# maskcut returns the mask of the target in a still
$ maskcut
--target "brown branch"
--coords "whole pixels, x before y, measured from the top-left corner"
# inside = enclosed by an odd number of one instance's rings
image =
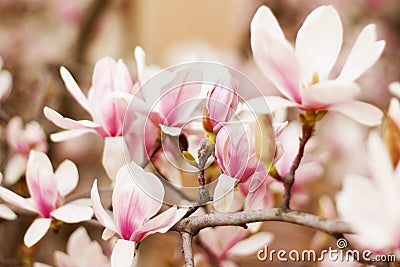
[[[330,220],[312,214],[289,210],[274,208],[275,209],[253,211],[249,210],[231,213],[214,213],[189,217],[182,220],[174,226],[173,230],[180,232],[187,232],[194,236],[203,228],[219,226],[242,226],[248,223],[264,221],[278,221],[296,224],[305,226],[328,233],[328,234],[333,235],[338,233],[343,234],[353,233],[352,232],[348,224],[343,222]]]
[[[182,251],[184,255],[185,261],[185,267],[194,267],[193,253],[192,246],[192,240],[193,236],[189,233],[187,232],[183,232],[181,233],[182,241],[182,246],[183,250]]]

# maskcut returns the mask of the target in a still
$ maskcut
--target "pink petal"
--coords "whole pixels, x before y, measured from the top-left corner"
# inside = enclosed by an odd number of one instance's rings
[[[258,251],[271,243],[273,239],[273,234],[268,232],[259,232],[237,243],[228,251],[228,255],[231,256],[236,256],[241,257],[249,255],[254,254]]]
[[[326,80],[330,71],[335,63],[341,49],[343,36],[343,31],[340,18],[334,7],[330,6],[322,6],[312,11],[307,17],[302,26],[298,32],[296,40],[296,55],[302,70],[302,81],[309,84],[312,80],[314,72],[318,74],[321,80]]]
[[[290,99],[300,103],[301,99],[299,93],[300,69],[292,46],[279,34],[277,34],[276,23],[264,24],[265,22],[274,21],[276,20],[271,12],[269,12],[265,7],[257,11],[251,24],[251,44],[254,60],[264,75],[269,78],[280,91],[283,94]]]
[[[285,129],[280,136],[279,141],[282,145],[283,149],[283,153],[281,157],[275,164],[275,166],[281,175],[286,175],[290,168],[298,152],[299,144],[299,139],[301,135],[300,130],[301,132],[300,125],[296,122],[291,122]]]
[[[134,267],[136,266],[134,256],[136,242],[120,239],[119,238],[113,250],[111,257],[111,266],[114,267]]]
[[[98,191],[97,184],[97,179],[96,179],[93,184],[91,191],[91,195],[93,210],[96,217],[100,224],[114,232],[117,232],[116,227],[112,218],[104,209],[101,203],[100,198]]]
[[[93,209],[87,206],[72,204],[66,204],[51,212],[50,215],[60,221],[62,221],[66,223],[76,223],[89,220],[92,218],[93,214]]]
[[[52,220],[48,218],[38,218],[33,221],[33,222],[27,230],[24,237],[24,244],[28,247],[30,247],[37,243],[46,234],[50,227],[51,222]]]
[[[56,171],[55,173],[56,181],[57,179],[58,189],[59,193],[63,196],[67,195],[75,189],[78,183],[79,177],[78,170],[76,166],[72,161],[68,160],[64,160],[59,166]]]
[[[156,233],[165,233],[181,219],[186,214],[187,210],[186,208],[177,209],[176,206],[174,206],[146,222],[138,232],[132,233],[131,240],[138,242],[140,241],[149,235]]]
[[[115,80],[115,87],[116,91],[130,93],[132,93],[133,84],[132,79],[129,72],[127,67],[121,59],[120,58],[117,62]]]
[[[115,180],[118,170],[130,160],[129,158],[125,158],[126,156],[129,157],[128,149],[125,142],[125,138],[121,136],[116,137],[106,137],[104,144],[102,160],[102,164],[109,178],[113,181]]]
[[[376,26],[373,24],[371,24],[366,26],[360,34],[353,47],[340,75],[339,75],[338,79],[352,81],[356,80],[359,77],[369,68],[376,62],[382,53],[385,46],[385,41],[376,41]]]
[[[27,164],[27,158],[20,154],[14,154],[8,161],[4,171],[4,183],[7,185],[12,185],[16,183],[22,176],[25,173]]]
[[[37,213],[39,213],[38,212],[33,202],[32,202],[27,199],[23,198],[10,190],[0,186],[0,196],[4,201],[22,209]]]
[[[339,104],[335,105],[329,108],[330,111],[334,111],[342,114],[364,125],[372,127],[377,125],[381,123],[383,116],[382,111],[373,105],[358,101],[352,101],[347,103]]]
[[[120,91],[116,90],[114,82],[115,82],[115,71],[117,67],[115,60],[110,57],[104,57],[97,61],[95,65],[92,80],[92,84],[93,86],[90,93],[89,98],[89,103],[94,103],[99,102],[107,96],[109,92],[114,91]]]
[[[90,108],[89,103],[86,97],[82,92],[78,85],[70,73],[65,67],[61,67],[60,70],[60,74],[65,84],[67,89],[69,92],[81,106],[91,114],[92,114],[92,112]]]
[[[70,129],[91,128],[96,128],[101,127],[100,125],[91,121],[87,120],[81,120],[77,121],[72,119],[63,117],[63,116],[56,111],[46,106],[43,110],[45,117],[59,127],[65,129]]]
[[[360,90],[357,84],[351,82],[336,80],[332,80],[318,83],[309,87],[302,91],[303,105],[309,108],[318,109],[322,108],[323,109],[330,106],[334,104],[347,102],[352,100],[358,94]]]
[[[15,220],[17,217],[17,215],[7,206],[3,204],[0,204],[0,218],[7,220]]]
[[[29,191],[35,203],[38,210],[42,216],[48,218],[51,211],[55,208],[56,202],[58,195],[58,190],[57,181],[55,177],[53,172],[53,168],[49,159],[46,154],[32,150],[29,157],[26,175],[26,179]]]
[[[233,201],[234,193],[233,189],[238,180],[224,174],[221,174],[218,179],[218,182],[214,191],[214,207],[217,211],[224,212],[228,212],[230,209]]]

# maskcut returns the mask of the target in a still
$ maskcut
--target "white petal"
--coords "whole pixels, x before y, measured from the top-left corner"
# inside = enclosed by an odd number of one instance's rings
[[[283,40],[285,39],[284,33],[283,32],[280,26],[278,21],[270,9],[266,6],[261,6],[256,12],[251,23],[251,25],[252,31],[256,29],[257,27],[261,27],[268,31],[271,35],[272,34],[276,35]]]
[[[136,242],[120,239],[119,238],[113,250],[111,257],[111,266],[114,267],[131,267],[134,261],[135,243]]]
[[[84,221],[89,220],[92,218],[93,214],[93,210],[91,207],[73,204],[66,204],[53,211],[50,213],[52,217],[56,218],[58,220],[68,223],[76,223]]]
[[[214,194],[214,207],[217,211],[224,212],[228,212],[230,209],[233,201],[234,195],[234,187],[237,181],[237,179],[235,179],[227,175],[223,174],[221,174],[218,179],[218,182],[215,189]]]
[[[92,133],[96,133],[96,131],[92,129],[84,128],[80,128],[82,129],[74,129],[60,132],[51,134],[50,137],[51,141],[56,142],[60,142],[75,138],[80,137],[87,134]]]
[[[102,235],[102,239],[105,240],[109,240],[110,238],[114,236],[115,232],[114,232],[111,230],[107,228],[106,227],[103,231]]]
[[[28,247],[30,247],[37,243],[46,234],[50,227],[51,221],[51,219],[47,218],[37,218],[39,219],[35,219],[26,232],[24,238],[24,244]]]
[[[400,82],[394,82],[390,83],[388,87],[389,87],[389,90],[391,94],[392,94],[398,98],[400,98]]]
[[[46,106],[43,110],[45,117],[56,125],[61,128],[68,129],[78,129],[83,127],[92,128],[100,127],[100,125],[92,121],[86,120],[81,120],[77,121],[69,118],[64,117],[56,111]]]
[[[91,196],[93,209],[97,219],[101,225],[102,224],[105,227],[115,232],[117,232],[114,222],[112,218],[104,209],[101,203],[100,198],[98,191],[97,184],[97,180],[95,180],[92,187],[91,192]]]
[[[65,196],[71,192],[75,189],[78,183],[79,177],[78,170],[76,166],[72,161],[68,160],[64,160],[59,166],[55,172],[55,176],[57,180],[58,188],[59,191],[62,196]]]
[[[105,138],[105,141],[103,150],[102,163],[105,170],[109,178],[113,181],[115,180],[118,170],[130,160],[129,158],[125,159],[125,154],[128,155],[127,151],[127,147],[123,136],[119,136],[117,137],[109,137]]]
[[[256,113],[263,114],[270,114],[279,110],[291,107],[297,106],[297,104],[296,103],[283,98],[278,96],[265,96],[263,97],[257,97],[250,99],[246,101],[246,104],[249,105],[251,110]]]
[[[92,112],[90,108],[89,103],[86,97],[82,92],[78,85],[70,73],[65,67],[61,67],[60,70],[60,74],[65,84],[67,89],[79,104],[91,114]]]
[[[235,245],[228,251],[229,255],[234,256],[243,256],[250,255],[267,246],[272,242],[273,238],[273,234],[268,232],[259,232],[239,242]]]
[[[53,267],[53,266],[38,262],[34,262],[33,265],[33,267]]]
[[[32,202],[25,198],[23,198],[15,193],[3,187],[0,187],[0,197],[5,201],[13,205],[26,210],[37,213],[38,212],[33,202]]]
[[[307,83],[312,81],[313,73],[317,73],[322,80],[326,80],[329,73],[336,61],[342,45],[343,34],[343,30],[340,18],[336,10],[331,6],[322,6],[314,10],[308,15],[301,28],[299,29],[296,40],[296,55],[302,70],[302,81]]]
[[[22,176],[25,173],[27,164],[27,158],[20,154],[14,154],[9,160],[5,168],[4,175],[4,183],[7,185],[12,185],[16,183]]]
[[[166,126],[165,126],[161,124],[160,126],[163,133],[164,133],[171,136],[179,136],[181,132],[181,128],[180,127]]]
[[[1,101],[7,97],[9,96],[11,90],[12,84],[12,76],[10,72],[6,70],[1,70],[1,67],[0,69],[0,101]]]
[[[15,220],[17,217],[17,215],[7,206],[3,204],[0,204],[0,218],[2,218],[8,220]]]
[[[359,77],[369,68],[376,62],[382,53],[385,46],[385,41],[376,41],[376,29],[375,25],[371,24],[366,26],[360,34],[354,45],[348,58],[338,79],[353,81]]]
[[[383,115],[382,111],[373,105],[358,101],[352,101],[347,103],[339,104],[335,105],[329,108],[329,110],[338,112],[364,125],[369,126],[376,126],[382,122]]]

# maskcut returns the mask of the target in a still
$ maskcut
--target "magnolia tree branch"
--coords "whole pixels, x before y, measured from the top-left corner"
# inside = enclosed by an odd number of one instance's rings
[[[192,241],[193,237],[190,233],[186,232],[182,232],[181,234],[182,240],[182,245],[185,261],[185,267],[194,267],[193,253],[192,246]]]

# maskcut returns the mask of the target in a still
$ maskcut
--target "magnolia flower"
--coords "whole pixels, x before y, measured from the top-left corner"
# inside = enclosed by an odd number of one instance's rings
[[[83,120],[77,121],[64,117],[49,107],[44,107],[44,113],[47,119],[48,119],[58,126],[68,130],[58,133],[52,134],[51,139],[56,142],[84,135],[92,132],[96,133],[105,138],[105,144],[103,154],[103,165],[109,177],[115,177],[116,172],[125,162],[125,156],[122,151],[127,151],[126,147],[126,143],[122,136],[125,133],[128,137],[131,132],[136,132],[131,128],[141,126],[135,125],[137,114],[132,110],[128,109],[128,105],[123,101],[113,96],[114,92],[134,93],[134,87],[130,75],[126,66],[122,60],[115,61],[114,59],[107,57],[101,59],[96,63],[93,74],[92,85],[87,98],[82,92],[73,78],[66,68],[62,67],[60,73],[69,92],[82,107],[87,110],[92,117],[93,121]],[[135,146],[141,147],[141,138],[134,138]]]
[[[161,208],[164,195],[164,189],[160,180],[153,174],[145,171],[138,165],[133,162],[128,165],[123,166],[118,172],[112,197],[113,209],[112,217],[103,207],[101,203],[97,187],[97,181],[94,182],[91,192],[93,207],[96,216],[99,222],[106,228],[103,234],[103,238],[107,239],[116,233],[120,238],[117,242],[111,257],[111,264],[114,266],[130,266],[134,258],[134,252],[136,244],[149,235],[156,233],[165,233],[185,215],[187,209],[178,209],[174,206],[155,217],[153,217]],[[140,180],[140,186],[135,180]],[[130,172],[136,178],[131,177]]]
[[[4,204],[0,204],[0,218],[7,220],[14,220],[18,217],[17,216],[8,206]],[[3,177],[2,173],[0,173],[0,184],[2,183]]]
[[[2,69],[4,62],[2,58],[0,56],[0,102],[1,102],[6,98],[9,96],[12,86],[12,77],[10,72],[6,70]]]
[[[205,119],[203,121],[204,128],[209,132],[218,133],[222,126],[222,122],[228,122],[236,110],[238,105],[239,99],[237,92],[236,86],[233,81],[231,76],[229,74],[224,77],[224,81],[221,82],[221,84],[217,84],[211,89],[206,98],[204,111],[205,115]]]
[[[283,98],[275,96],[255,99],[249,101],[253,107],[261,112],[270,112],[266,110],[259,110],[266,105],[256,104],[265,100],[269,103],[272,111],[281,108],[297,106],[303,109],[336,111],[343,114],[363,124],[371,126],[381,123],[382,112],[377,108],[366,103],[354,100],[360,89],[354,81],[376,62],[385,47],[385,41],[376,41],[376,32],[375,25],[369,25],[364,28],[355,43],[339,76],[333,79],[329,75],[336,61],[342,46],[343,31],[340,18],[336,10],[331,6],[322,6],[316,9],[309,14],[297,34],[295,48],[288,42],[276,18],[268,7],[262,6],[257,11],[251,23],[251,43],[254,60],[261,70],[274,84],[285,97]]]
[[[54,259],[56,267],[83,267],[92,266],[107,267],[111,266],[108,257],[104,255],[102,249],[100,245],[97,241],[91,240],[85,228],[81,226],[74,231],[69,237],[66,249],[67,253],[65,253],[57,250],[54,254]],[[35,267],[42,267],[51,266],[36,262],[32,265]]]
[[[9,159],[5,168],[4,181],[7,185],[14,184],[22,176],[26,169],[27,160],[30,152],[32,149],[43,152],[47,152],[48,147],[45,134],[43,129],[36,121],[32,121],[27,124],[25,128],[24,128],[22,119],[19,116],[14,117],[8,122],[6,130],[6,138],[8,143],[13,150],[17,152]]]
[[[199,235],[201,242],[210,252],[220,266],[238,266],[230,260],[233,257],[241,257],[250,255],[270,244],[273,239],[273,235],[268,232],[259,232],[252,235],[250,231],[241,227],[235,226],[220,226],[222,227],[206,228],[200,231]]]
[[[362,247],[382,252],[394,249],[399,249],[400,225],[400,171],[398,166],[394,169],[389,156],[382,141],[375,131],[370,136],[367,143],[369,160],[369,169],[371,174],[370,178],[357,175],[347,175],[344,180],[342,191],[338,193],[336,199],[338,212],[341,218],[349,223],[356,234],[355,238]]]
[[[39,214],[39,218],[35,219],[25,234],[24,238],[24,242],[26,246],[30,247],[37,243],[46,233],[51,227],[52,223],[59,221],[67,223],[76,223],[88,220],[92,217],[93,213],[92,209],[85,202],[83,198],[66,204],[64,202],[64,197],[76,188],[78,181],[78,170],[74,163],[68,160],[63,161],[55,172],[47,155],[42,152],[31,150],[27,166],[26,179],[28,188],[31,198],[26,199],[3,187],[0,187],[0,196],[3,200],[24,210]]]

